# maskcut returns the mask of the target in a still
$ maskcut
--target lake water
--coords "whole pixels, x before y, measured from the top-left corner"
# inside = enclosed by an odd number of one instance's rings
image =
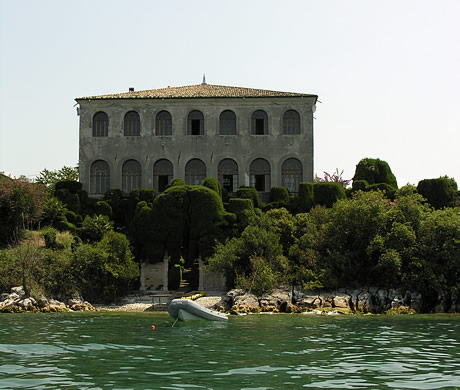
[[[61,314],[0,314],[0,388],[70,389],[273,389],[334,388],[363,389],[451,389],[460,388],[460,316],[353,316],[253,315],[230,318],[228,323],[207,322],[191,323],[178,323],[172,328],[173,320],[165,313],[65,313]]]

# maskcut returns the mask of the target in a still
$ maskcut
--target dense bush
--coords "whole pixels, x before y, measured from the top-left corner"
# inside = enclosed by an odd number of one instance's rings
[[[209,177],[204,180],[203,185],[204,186],[216,192],[222,199],[222,188],[220,184],[215,178]]]
[[[417,188],[418,192],[425,198],[426,198],[431,206],[437,209],[440,209],[446,207],[454,207],[456,203],[457,191],[458,191],[457,184],[454,179],[445,176],[437,179],[428,179],[422,180],[418,183]]]
[[[250,199],[252,200],[254,207],[258,208],[259,206],[259,200],[258,193],[256,189],[251,187],[244,187],[242,186],[237,190],[236,195],[237,198]]]
[[[345,199],[346,195],[345,190],[341,184],[336,182],[318,182],[313,185],[314,205],[320,205],[328,207],[332,207],[334,203],[341,199]]]
[[[270,202],[289,202],[289,193],[287,188],[283,187],[272,187],[270,190]]]
[[[397,189],[397,183],[396,178],[393,174],[387,162],[381,160],[379,159],[365,158],[360,161],[356,167],[355,173],[353,178],[353,182],[357,180],[364,180],[370,185],[374,184],[385,183]]]
[[[300,213],[309,211],[313,207],[314,203],[313,187],[313,183],[303,182],[299,184],[299,190],[298,197],[294,200],[295,207],[295,211]]]
[[[249,222],[250,218],[254,216],[254,207],[253,203],[251,199],[231,198],[228,205],[228,211],[236,215],[237,229],[240,232],[242,232]]]
[[[110,219],[112,219],[113,214],[112,209],[108,202],[106,201],[99,201],[95,204],[94,211],[96,215],[102,215],[106,216]]]

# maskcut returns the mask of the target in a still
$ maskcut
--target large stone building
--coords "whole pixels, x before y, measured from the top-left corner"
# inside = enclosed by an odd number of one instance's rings
[[[285,186],[292,194],[298,192],[298,182],[313,180],[313,117],[317,95],[205,84],[204,79],[202,84],[196,85],[139,91],[130,88],[129,92],[107,95],[77,98],[80,116],[80,140],[79,159],[80,181],[91,196],[101,196],[108,189],[120,189],[127,192],[135,188],[153,188],[158,192],[162,192],[172,178],[182,178],[189,184],[201,184],[206,177],[215,177],[230,192],[235,192],[240,185],[253,186],[259,191],[261,198],[265,200],[272,186]]]

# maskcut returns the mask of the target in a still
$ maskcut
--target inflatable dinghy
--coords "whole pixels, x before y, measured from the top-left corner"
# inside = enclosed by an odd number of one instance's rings
[[[207,308],[189,299],[173,299],[170,303],[168,307],[168,312],[170,316],[176,320],[178,319],[184,321],[202,320],[217,321],[228,321],[227,315]]]

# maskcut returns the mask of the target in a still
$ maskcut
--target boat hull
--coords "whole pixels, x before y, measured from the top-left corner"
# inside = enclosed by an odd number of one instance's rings
[[[195,321],[199,320],[218,321],[228,321],[227,315],[204,307],[193,301],[188,299],[173,299],[170,303],[168,307],[168,313],[172,318],[177,319],[184,321]]]

